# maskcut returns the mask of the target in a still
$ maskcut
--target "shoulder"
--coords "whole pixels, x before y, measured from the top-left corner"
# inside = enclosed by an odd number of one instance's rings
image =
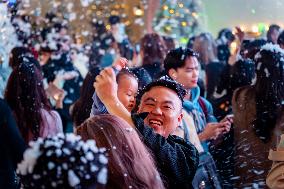
[[[238,103],[239,104],[244,104],[251,100],[253,98],[254,90],[252,87],[253,86],[246,86],[238,88],[234,91],[233,95],[232,102],[233,105]]]

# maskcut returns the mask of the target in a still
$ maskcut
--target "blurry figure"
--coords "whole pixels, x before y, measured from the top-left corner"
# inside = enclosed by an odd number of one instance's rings
[[[192,36],[194,37],[190,37],[188,40],[187,46],[185,47],[192,49],[193,47],[194,41],[196,37],[197,36]]]
[[[203,33],[201,34],[195,38],[193,46],[193,50],[199,54],[198,59],[200,63],[201,67],[201,68],[200,72],[205,71],[205,79],[200,73],[200,77],[204,82],[205,80],[206,92],[206,98],[210,101],[214,92],[215,88],[217,85],[220,79],[220,75],[224,67],[224,64],[218,60],[217,55],[217,49],[215,41],[212,35],[208,33]]]
[[[42,76],[41,72],[36,68],[35,64],[24,60],[20,65],[13,70],[9,78],[5,94],[5,98],[13,111],[18,125],[22,135],[26,143],[39,137],[46,137],[49,135],[54,135],[58,133],[63,132],[62,126],[62,122],[57,112],[52,111],[43,87]]]
[[[74,47],[70,50],[70,55],[71,61],[76,69],[78,70],[83,78],[85,78],[88,72],[89,57],[88,57],[82,52],[78,49]]]
[[[230,45],[235,39],[235,37],[231,30],[227,28],[223,29],[218,33],[217,41],[216,39],[217,45],[217,56],[219,60],[220,61],[226,64],[227,63],[228,63],[229,58],[231,55],[230,49]]]
[[[282,31],[279,35],[277,40],[277,44],[281,47],[280,48],[284,49],[284,31]]]
[[[284,106],[282,106],[282,111],[280,115],[280,119],[278,120],[276,128],[280,130],[279,131],[280,136],[276,136],[281,140],[277,141],[277,146],[276,150],[272,149],[269,152],[269,154],[268,159],[273,161],[272,167],[271,168],[266,178],[266,183],[269,188],[276,189],[281,189],[284,187],[283,182],[283,165],[284,157],[283,159],[284,143],[284,137],[283,133],[284,121]]]
[[[37,68],[41,70],[39,62],[36,60],[32,52],[32,51],[25,47],[16,47],[12,49],[10,54],[9,65],[12,69],[14,69],[21,65],[23,62],[28,60],[29,62],[34,63]]]
[[[158,79],[162,74],[163,76],[163,62],[166,52],[166,47],[163,40],[158,34],[154,33],[150,34],[146,34],[141,40],[140,45],[141,48],[140,53],[142,60],[142,65],[141,67],[145,69],[149,74],[152,78],[153,80]]]
[[[80,90],[80,97],[74,104],[71,111],[71,116],[73,121],[73,125],[76,127],[83,123],[86,119],[90,117],[93,101],[92,97],[95,91],[93,84],[95,81],[95,77],[99,74],[100,70],[99,68],[94,68],[90,70],[86,76],[83,82],[83,84]]]
[[[23,154],[26,147],[25,143],[19,131],[15,120],[13,116],[13,113],[7,103],[2,99],[0,99],[0,113],[1,117],[0,118],[0,149],[1,153],[0,160],[0,188],[16,189],[20,187],[15,173],[17,164],[22,160]]]
[[[30,143],[30,147],[24,152],[24,158],[22,162],[18,164],[17,171],[22,183],[22,188],[56,188],[75,189],[79,188],[98,189],[103,189],[107,182],[107,176],[108,172],[107,168],[108,160],[105,155],[104,148],[97,148],[95,141],[89,140],[83,142],[80,137],[73,134],[66,134],[66,136],[59,134],[52,137],[40,138]]]
[[[270,161],[267,158],[269,149],[274,142],[275,144],[275,129],[276,121],[278,118],[284,98],[284,72],[283,68],[284,64],[284,52],[277,44],[276,46],[270,43],[263,46],[259,52],[255,55],[256,83],[250,86],[241,87],[235,90],[232,101],[235,127],[234,132],[236,146],[235,147],[236,152],[235,159],[235,172],[234,176],[235,180],[235,187],[257,187],[261,188],[265,187],[265,177],[267,174],[271,165]]]
[[[117,49],[115,40],[112,34],[107,31],[104,22],[100,20],[101,21],[96,21],[92,22],[93,30],[93,34],[94,34],[92,43],[91,48],[89,63],[91,69],[95,67],[106,67],[111,65],[115,59],[116,58],[118,49]]]
[[[252,84],[253,80],[255,77],[255,69],[254,58],[255,54],[259,51],[262,46],[266,44],[266,40],[262,39],[256,39],[252,40],[243,40],[240,49],[240,54],[239,59],[232,65],[229,64],[225,65],[220,77],[221,79],[216,87],[214,91],[213,97],[211,100],[216,118],[219,120],[223,119],[227,114],[232,112],[231,101],[233,94],[234,90],[240,87]]]
[[[77,134],[81,136],[83,140],[94,139],[98,147],[105,147],[108,153],[107,157],[109,158],[108,169],[109,174],[106,186],[107,189],[118,188],[116,189],[129,188],[142,188],[149,189],[153,188],[162,189],[164,188],[163,183],[158,172],[151,154],[144,145],[140,139],[138,134],[127,122],[120,118],[112,115],[99,115],[88,119],[76,129]]]
[[[277,24],[274,24],[270,25],[268,30],[267,33],[267,42],[270,43],[277,44],[277,40],[280,33],[280,26],[276,25]]]
[[[175,42],[173,38],[171,37],[166,36],[162,36],[165,44],[166,49],[166,53],[173,49],[175,49]]]
[[[118,16],[110,16],[109,18],[109,22],[111,26],[111,32],[114,38],[117,43],[119,51],[120,56],[125,58],[132,61],[134,50],[125,32],[125,26],[122,22],[121,24],[120,17]]]

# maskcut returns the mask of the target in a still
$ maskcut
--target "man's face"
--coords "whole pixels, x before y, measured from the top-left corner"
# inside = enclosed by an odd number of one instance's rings
[[[176,128],[180,125],[182,118],[182,110],[181,112],[182,106],[181,101],[176,93],[172,90],[168,88],[160,86],[152,88],[142,96],[141,102],[139,108],[138,113],[149,112],[149,113],[144,122],[155,130],[155,132],[165,137],[167,137],[174,132]]]
[[[197,83],[199,74],[199,63],[196,57],[190,56],[191,57],[187,57],[185,61],[185,65],[182,67],[175,69],[177,70],[171,69],[169,72],[170,77],[183,85],[184,85],[185,89],[191,89],[197,87]]]

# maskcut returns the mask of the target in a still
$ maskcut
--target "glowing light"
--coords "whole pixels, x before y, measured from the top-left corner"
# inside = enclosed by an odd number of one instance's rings
[[[172,9],[170,9],[169,12],[170,14],[174,14],[174,10]]]
[[[96,13],[99,17],[102,13],[101,11],[97,11]]]
[[[235,52],[237,49],[237,45],[238,47],[237,42],[232,42],[230,46],[231,52]]]
[[[258,26],[254,25],[252,27],[252,32],[257,33],[258,31]]]
[[[96,5],[92,5],[91,8],[94,10],[97,8]]]
[[[166,5],[164,5],[163,8],[164,10],[168,10],[168,6]]]
[[[196,18],[198,18],[198,14],[196,12],[192,12],[192,16]]]
[[[181,3],[180,2],[178,6],[181,8],[183,8],[185,6]]]
[[[134,15],[138,16],[142,16],[144,13],[142,9],[138,6],[139,7],[134,7],[133,9]]]
[[[184,27],[187,26],[187,22],[183,21],[182,23],[181,21],[181,25]]]
[[[106,29],[109,30],[111,29],[111,27],[108,23],[108,25],[106,25]]]

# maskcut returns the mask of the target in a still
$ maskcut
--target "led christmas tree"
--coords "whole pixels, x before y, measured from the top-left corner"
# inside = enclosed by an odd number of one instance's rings
[[[187,39],[193,35],[197,34],[202,31],[205,24],[205,20],[202,9],[202,4],[200,0],[162,0],[161,5],[159,9],[156,17],[153,24],[155,31],[163,35],[167,35],[179,40],[182,43],[186,43]]]

